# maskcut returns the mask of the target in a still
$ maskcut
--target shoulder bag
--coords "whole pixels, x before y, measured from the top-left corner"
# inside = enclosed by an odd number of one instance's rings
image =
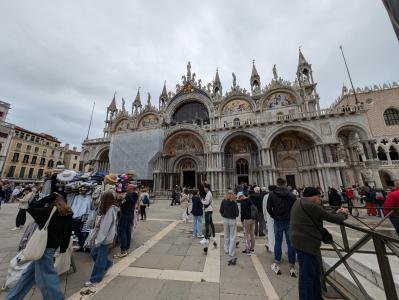
[[[333,238],[332,236],[326,228],[322,227],[321,231],[318,226],[312,217],[308,213],[304,208],[301,200],[299,200],[302,209],[308,217],[312,222],[317,229],[318,229],[321,234],[321,241],[325,244],[332,244],[333,242]]]
[[[36,229],[29,240],[25,248],[22,253],[23,260],[28,261],[32,261],[39,260],[43,255],[46,248],[48,236],[47,230],[52,217],[57,209],[55,206],[54,206],[47,221],[42,229]]]

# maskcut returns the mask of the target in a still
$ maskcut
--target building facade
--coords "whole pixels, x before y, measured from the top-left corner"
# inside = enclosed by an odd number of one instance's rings
[[[11,139],[2,173],[2,179],[8,179],[17,182],[31,182],[40,180],[47,171],[50,171],[58,165],[63,165],[64,161],[64,149],[60,146],[61,142],[56,138],[44,133],[36,133],[17,126],[15,126]]]
[[[381,164],[378,156],[375,139],[369,125],[370,103],[351,103],[344,109],[338,106],[320,110],[318,93],[311,66],[300,51],[294,83],[279,77],[275,65],[272,71],[273,76],[269,83],[263,85],[254,63],[249,82],[251,87],[249,91],[238,85],[236,75],[232,73],[232,86],[224,92],[217,69],[213,81],[205,85],[191,70],[191,66],[188,62],[186,74],[182,76],[182,82],[176,85],[175,92],[168,92],[165,83],[160,96],[158,109],[151,105],[151,97],[149,93],[146,106],[142,104],[140,90],[132,103],[131,111],[127,109],[123,98],[121,109],[117,108],[115,96],[108,107],[103,138],[86,139],[82,146],[82,160],[84,168],[98,171],[123,173],[132,168],[137,171],[139,179],[153,180],[153,191],[160,193],[170,190],[176,185],[195,186],[206,179],[217,193],[223,193],[229,188],[240,182],[256,183],[263,186],[275,183],[278,177],[286,178],[289,185],[299,187],[312,185],[321,187],[325,190],[330,186],[361,184],[366,183],[380,187],[382,183],[379,174]]]
[[[80,171],[80,158],[81,152],[79,151],[77,151],[77,147],[73,147],[72,149],[69,148],[69,144],[65,144],[64,149],[64,165],[66,169],[71,170],[78,172]]]
[[[371,136],[375,144],[374,147],[377,152],[379,176],[384,187],[392,187],[394,179],[399,179],[399,85],[395,82],[391,83],[360,88],[357,88],[355,92],[351,89],[349,90],[344,85],[341,95],[331,107],[345,110],[349,106],[356,105],[356,103],[365,104],[369,107],[366,113],[369,125]],[[363,171],[364,176],[372,175]]]
[[[6,122],[6,118],[8,114],[8,112],[10,108],[10,104],[2,101],[0,101],[0,172],[3,170],[4,164],[6,160],[7,152],[9,148],[10,145],[14,127],[13,124]]]

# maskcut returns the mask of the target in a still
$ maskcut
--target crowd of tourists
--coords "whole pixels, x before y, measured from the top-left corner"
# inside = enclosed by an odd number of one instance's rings
[[[35,283],[45,300],[65,299],[60,284],[59,275],[70,270],[72,251],[89,252],[94,262],[90,278],[84,284],[85,288],[101,281],[105,273],[112,265],[112,260],[109,256],[109,249],[119,244],[120,252],[113,258],[123,258],[129,254],[132,238],[139,220],[146,220],[146,208],[150,206],[149,188],[145,186],[138,186],[134,178],[134,172],[128,172],[122,175],[97,173],[77,174],[73,171],[67,170],[57,170],[51,174],[47,174],[42,184],[19,184],[12,188],[9,201],[18,202],[19,207],[16,219],[16,226],[11,230],[19,230],[24,228],[27,212],[31,215],[34,221],[26,228],[18,248],[20,252],[10,261],[9,274],[3,289],[9,289],[7,300],[23,299]],[[67,262],[67,266],[61,272],[58,261]]]
[[[243,254],[252,255],[255,251],[255,236],[263,237],[267,235],[266,241],[266,247],[274,256],[274,261],[270,268],[277,276],[282,274],[281,264],[283,251],[288,253],[288,271],[291,277],[299,277],[299,293],[300,299],[322,299],[320,278],[321,262],[321,256],[320,247],[322,242],[328,244],[332,243],[332,236],[323,226],[323,220],[338,224],[346,220],[350,214],[357,218],[365,215],[382,217],[386,214],[390,214],[389,218],[397,230],[399,222],[399,180],[395,182],[395,188],[388,193],[381,189],[353,186],[339,189],[331,188],[325,193],[318,187],[310,187],[295,189],[288,186],[285,179],[279,178],[274,185],[267,188],[254,185],[241,184],[229,189],[222,201],[218,210],[223,219],[224,235],[224,253],[229,256],[228,265],[235,265],[237,261],[236,249],[239,243],[237,239],[237,218],[240,217],[244,235],[244,245]],[[176,187],[172,194],[172,201],[171,205],[180,204],[183,222],[187,223],[189,211],[192,215],[192,226],[193,238],[201,239],[199,243],[205,246],[215,241],[215,229],[212,219],[212,213],[218,209],[214,207],[212,190],[209,184],[205,182],[199,189],[193,189]],[[203,235],[202,222],[205,218],[205,229]],[[323,198],[328,201],[328,205],[323,205]],[[299,275],[296,269],[297,261],[299,265]],[[191,210],[189,203],[191,197]]]

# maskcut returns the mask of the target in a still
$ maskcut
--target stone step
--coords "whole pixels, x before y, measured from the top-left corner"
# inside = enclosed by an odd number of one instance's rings
[[[335,270],[330,274],[330,278],[337,284],[342,287],[345,292],[345,296],[349,299],[364,299],[363,295],[344,265],[342,264]],[[352,269],[360,282],[368,294],[371,299],[380,300],[386,299],[384,290],[380,288],[377,284],[370,281],[356,271]],[[334,265],[338,260],[338,258],[324,257],[323,262],[325,269],[327,269]],[[353,264],[349,263],[352,268]]]
[[[380,271],[376,255],[372,254],[354,254],[348,261],[352,268],[359,274],[367,279],[380,288],[384,289]],[[391,270],[395,284],[398,295],[399,293],[399,268],[398,270],[399,262],[399,258],[395,256],[389,255],[388,258],[390,262]]]

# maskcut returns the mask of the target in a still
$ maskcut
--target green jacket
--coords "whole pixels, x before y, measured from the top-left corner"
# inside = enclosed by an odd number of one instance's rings
[[[323,225],[323,220],[338,224],[344,221],[348,217],[344,214],[331,213],[325,210],[321,205],[317,205],[305,199],[300,199],[295,202],[291,210],[290,227],[289,233],[291,242],[294,248],[313,255],[319,255],[321,243],[321,232]],[[313,223],[309,217],[309,216],[313,219]],[[304,209],[306,210],[307,214],[305,213]]]

